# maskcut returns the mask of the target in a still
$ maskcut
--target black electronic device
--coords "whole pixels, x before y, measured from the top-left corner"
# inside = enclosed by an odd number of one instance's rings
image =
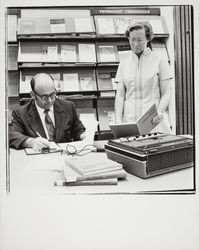
[[[152,133],[152,134],[130,137],[109,140],[105,147],[106,152],[108,157],[109,158],[123,164],[125,170],[130,173],[142,178],[146,178],[170,172],[182,169],[193,166],[194,154],[194,145],[193,140],[194,139],[178,135],[165,134],[161,133]]]

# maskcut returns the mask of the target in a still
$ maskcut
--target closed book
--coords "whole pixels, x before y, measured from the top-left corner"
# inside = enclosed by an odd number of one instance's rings
[[[65,165],[63,168],[63,173],[65,180],[65,182],[69,183],[81,181],[97,180],[110,179],[115,178],[119,179],[123,179],[127,177],[127,174],[125,170],[123,169],[116,170],[103,173],[99,173],[90,175],[84,176],[80,174],[76,171],[70,168],[69,166]]]
[[[60,180],[62,181],[56,181],[55,184],[57,186],[79,186],[96,185],[117,185],[118,181],[117,178],[112,178],[110,179],[95,180],[83,181],[71,182],[67,182]]]
[[[88,153],[88,154],[81,156],[75,155],[77,156],[70,156],[65,159],[65,163],[72,168],[82,175],[89,175],[93,174],[109,172],[110,171],[122,169],[122,165],[121,164],[111,160],[107,158],[106,154],[92,153]]]

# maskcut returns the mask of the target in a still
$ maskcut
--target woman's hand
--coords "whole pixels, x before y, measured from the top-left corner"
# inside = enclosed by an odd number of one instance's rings
[[[158,115],[157,116],[153,118],[152,122],[155,124],[159,124],[164,118],[164,111],[158,111]]]

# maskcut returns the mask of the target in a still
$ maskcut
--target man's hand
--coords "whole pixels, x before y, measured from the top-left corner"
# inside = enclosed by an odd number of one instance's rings
[[[38,138],[31,138],[30,145],[32,149],[33,147],[33,150],[38,151],[45,147],[49,147],[50,145],[49,141],[45,138],[41,137],[36,137]]]
[[[82,140],[86,138],[86,133],[84,131],[80,136],[80,140]]]

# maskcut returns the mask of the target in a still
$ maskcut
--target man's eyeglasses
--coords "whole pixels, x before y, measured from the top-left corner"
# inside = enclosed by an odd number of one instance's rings
[[[35,94],[40,97],[42,101],[47,101],[50,96],[51,100],[56,98],[57,94],[57,93],[56,89],[55,91],[51,93],[48,95],[40,95],[34,91]]]

